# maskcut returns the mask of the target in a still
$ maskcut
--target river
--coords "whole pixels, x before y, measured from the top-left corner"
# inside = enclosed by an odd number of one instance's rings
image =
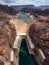
[[[19,57],[19,65],[37,65],[36,61],[35,60],[34,56],[29,54],[28,50],[25,39],[22,39],[20,50]]]

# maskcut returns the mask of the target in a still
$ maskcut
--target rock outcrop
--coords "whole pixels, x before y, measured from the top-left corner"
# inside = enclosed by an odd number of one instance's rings
[[[6,5],[0,5],[0,12],[2,12],[6,14],[12,15],[16,15],[16,11],[12,8]]]
[[[46,59],[43,63],[42,65],[49,65],[49,24],[47,23],[41,22],[37,22],[33,24],[32,24],[29,30],[29,34],[32,41],[35,45],[37,47],[41,49],[46,57]]]
[[[14,25],[9,23],[5,23],[7,24],[4,24],[4,26],[0,28],[0,60],[3,61],[4,60],[9,61],[10,59],[10,52],[13,48],[13,44],[15,40],[16,34]]]

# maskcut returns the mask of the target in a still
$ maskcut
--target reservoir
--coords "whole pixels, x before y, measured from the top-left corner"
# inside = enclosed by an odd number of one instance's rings
[[[34,56],[29,54],[28,50],[25,39],[22,39],[20,50],[19,57],[19,65],[37,65],[36,60],[35,62]]]
[[[20,12],[18,16],[18,19],[30,19],[30,16],[25,13]]]

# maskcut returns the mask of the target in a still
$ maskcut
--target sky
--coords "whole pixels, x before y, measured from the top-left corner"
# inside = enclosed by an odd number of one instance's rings
[[[49,0],[0,0],[0,4],[12,6],[10,5],[33,5],[37,6],[44,5],[49,5]]]

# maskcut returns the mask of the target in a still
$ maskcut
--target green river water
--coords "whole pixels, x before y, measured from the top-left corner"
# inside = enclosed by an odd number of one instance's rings
[[[20,50],[19,57],[19,65],[37,65],[36,60],[35,62],[34,56],[29,54],[28,50],[25,39],[22,39]]]
[[[30,19],[30,15],[29,17],[27,14],[20,12],[18,16],[18,19]]]

